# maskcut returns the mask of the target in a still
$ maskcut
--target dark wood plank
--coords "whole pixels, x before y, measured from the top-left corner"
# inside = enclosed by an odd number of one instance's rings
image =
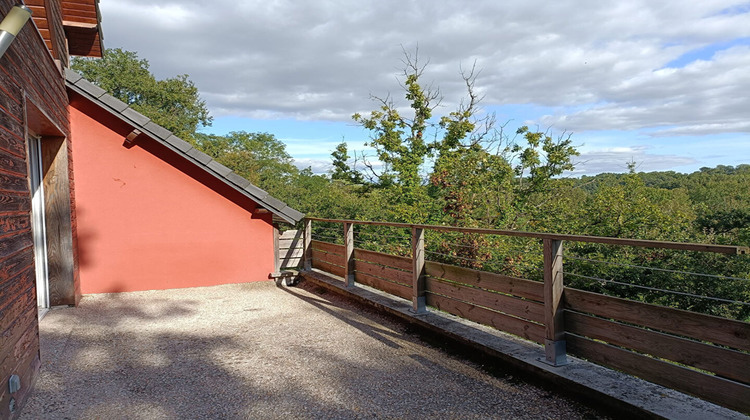
[[[571,334],[566,334],[567,349],[569,353],[612,368],[617,369],[655,383],[693,395],[740,412],[750,413],[750,387],[737,382],[709,375],[632,352]]]
[[[31,202],[28,194],[10,193],[0,191],[0,212],[6,213],[17,212],[21,212],[28,213],[31,208]]]
[[[426,273],[432,277],[441,278],[485,289],[496,291],[513,295],[540,302],[543,302],[543,283],[503,275],[489,272],[428,261],[426,264]]]
[[[539,324],[488,309],[473,305],[446,297],[428,292],[426,296],[427,305],[432,306],[438,309],[469,320],[482,324],[494,327],[495,329],[509,333],[540,344],[544,343],[544,326]]]
[[[33,267],[33,249],[30,247],[13,255],[7,259],[0,262],[0,290],[1,288],[13,285],[17,285],[18,281],[15,277],[20,273]],[[3,305],[0,302],[0,307]]]
[[[0,214],[0,236],[4,236],[8,234],[21,231],[30,229],[30,224],[31,222],[28,214],[22,215],[4,215]]]
[[[375,264],[371,264],[365,261],[355,260],[354,267],[355,271],[387,279],[394,282],[399,283],[411,288],[412,278],[412,274],[409,272],[398,270],[393,268]]]
[[[312,263],[313,268],[316,268],[335,275],[339,276],[343,276],[344,272],[344,268],[343,267],[313,258]]]
[[[331,243],[313,240],[311,243],[311,248],[329,253],[340,255],[344,256],[344,246]]]
[[[6,288],[7,294],[5,299],[1,302],[4,306],[0,310],[0,333],[7,330],[15,319],[21,316],[26,308],[32,304],[36,304],[36,295],[33,283],[25,282],[28,287],[17,292]],[[26,273],[21,273],[21,280],[26,280],[31,278],[31,276],[27,276]]]
[[[676,309],[627,300],[569,288],[565,288],[564,297],[566,308],[574,311],[588,313],[650,328],[693,338],[697,340],[710,342],[745,351],[750,351],[750,323],[733,320]]]
[[[406,271],[412,272],[412,259],[374,251],[365,250],[357,248],[355,251],[355,259],[366,261],[372,263],[400,269]]]
[[[0,152],[0,168],[7,172],[20,176],[25,177],[27,172],[26,171],[26,160],[17,156],[13,155],[9,153]]]
[[[26,230],[4,237],[0,237],[0,261],[10,256],[15,254],[21,250],[29,247],[32,245],[33,241],[32,235],[30,230]]]
[[[3,352],[7,349],[12,349],[16,341],[29,327],[34,322],[36,322],[37,314],[37,307],[35,303],[32,303],[24,309],[19,317],[13,320],[6,330],[0,332],[0,360],[2,360]]]
[[[19,192],[28,192],[28,186],[26,176],[20,176],[15,174],[11,174],[6,172],[0,172],[0,190],[6,191]]]
[[[391,294],[408,300],[411,299],[412,288],[397,283],[361,272],[355,271],[355,282],[367,285]]]
[[[313,248],[312,255],[313,259],[330,263],[341,266],[343,267],[344,263],[344,256],[340,255],[329,253]]]
[[[427,276],[426,281],[426,290],[432,293],[441,295],[515,316],[531,320],[540,323],[544,323],[544,306],[540,303],[471,287],[447,282]]]
[[[0,333],[2,338],[3,345],[0,349],[0,361],[5,359],[17,351],[19,340],[23,346],[28,346],[28,336],[30,327],[37,324],[37,308],[33,301],[19,311],[18,316],[10,322],[8,326]],[[34,315],[29,317],[29,314]]]
[[[31,341],[37,337],[30,336],[29,329],[37,326],[37,320],[33,319],[28,325],[21,329],[21,334],[17,334],[9,340],[10,345],[0,349],[0,361],[14,356],[18,357],[22,350],[29,346]],[[18,309],[13,312],[8,312],[13,314],[13,320],[21,318],[29,311],[36,313],[35,296],[32,289],[31,293],[25,293],[23,299],[19,299]],[[3,323],[8,325],[3,327],[2,331],[8,331],[12,323],[4,319]],[[0,372],[9,372],[13,370],[0,368]],[[33,299],[26,298],[29,294]]]
[[[736,351],[703,343],[631,326],[566,310],[565,317],[565,327],[567,331],[577,335],[605,341],[612,344],[693,367],[713,372],[720,376],[746,383],[750,383],[750,354]]]

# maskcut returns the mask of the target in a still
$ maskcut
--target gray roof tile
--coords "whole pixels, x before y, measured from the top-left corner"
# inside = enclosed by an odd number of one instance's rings
[[[105,90],[97,86],[85,79],[81,78],[81,79],[77,81],[76,86],[92,96],[98,98],[107,93]]]
[[[172,134],[171,134],[164,140],[179,150],[183,152],[187,152],[193,148],[191,144]]]
[[[263,201],[267,196],[268,198],[268,193],[265,191],[252,184],[251,184],[246,187],[243,189],[255,197],[259,200]],[[264,203],[260,203],[258,204],[262,204]]]
[[[206,166],[219,174],[220,176],[225,177],[230,173],[232,172],[231,170],[218,162],[214,160],[211,160]]]
[[[220,180],[231,186],[253,200],[261,207],[268,208],[274,215],[274,220],[283,220],[290,223],[295,223],[301,220],[304,215],[271,196],[266,192],[211,158],[210,156],[194,148],[187,142],[174,135],[168,130],[151,121],[146,117],[126,105],[83,78],[78,73],[66,68],[65,76],[69,88],[85,97],[117,117],[137,128],[156,141],[169,146],[187,158],[196,165],[202,168]]]
[[[74,84],[79,80],[83,78],[80,74],[73,70],[69,68],[65,68],[65,74],[67,81],[73,84]]]
[[[243,189],[247,186],[251,184],[251,182],[245,178],[239,175],[234,172],[230,172],[226,177],[228,180],[232,182],[240,188],[244,188]]]
[[[283,209],[284,213],[294,220],[301,220],[304,218],[304,214],[291,207],[288,206]]]
[[[100,96],[99,100],[111,108],[115,111],[119,113],[125,110],[128,106],[128,105],[116,98],[108,94]]]
[[[210,156],[194,148],[193,149],[188,150],[187,155],[193,158],[199,162],[203,165],[207,165],[212,159]]]
[[[134,123],[142,128],[146,124],[150,121],[150,119],[136,111],[131,108],[127,108],[120,113],[120,114],[130,120]]]
[[[286,203],[283,202],[269,195],[264,200],[268,206],[269,206],[277,210],[281,210],[282,208],[286,207]]]
[[[167,129],[157,124],[152,121],[150,121],[144,125],[144,128],[158,137],[164,140],[168,139],[172,135],[171,131],[167,130]]]

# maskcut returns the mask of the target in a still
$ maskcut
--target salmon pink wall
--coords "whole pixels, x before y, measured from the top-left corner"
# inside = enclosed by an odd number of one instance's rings
[[[191,287],[266,280],[273,269],[273,230],[270,214],[252,214],[256,206],[251,200],[206,174],[175,153],[144,135],[139,136],[131,149],[123,146],[124,139],[133,128],[79,96],[73,95],[71,99],[70,116],[75,176],[75,189],[81,290],[84,294]]]

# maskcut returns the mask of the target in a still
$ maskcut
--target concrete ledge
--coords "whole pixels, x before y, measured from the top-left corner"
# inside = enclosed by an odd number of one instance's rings
[[[602,407],[613,412],[616,416],[645,418],[688,419],[702,420],[711,419],[748,419],[743,414],[662,386],[573,357],[567,356],[570,363],[564,366],[554,367],[540,361],[544,356],[544,348],[539,345],[473,322],[443,312],[429,311],[425,314],[415,314],[411,312],[411,302],[360,284],[346,289],[342,278],[313,269],[299,273],[301,279],[364,304],[371,306],[402,319],[425,330],[450,340],[458,345],[480,351],[494,362],[527,375],[530,379],[541,382],[550,388]]]

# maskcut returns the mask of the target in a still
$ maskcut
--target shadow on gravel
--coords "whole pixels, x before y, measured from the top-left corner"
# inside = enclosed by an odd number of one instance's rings
[[[369,324],[353,319],[349,313],[342,312],[342,307],[334,304],[332,301],[325,300],[319,297],[308,296],[298,292],[291,288],[279,287],[279,289],[284,291],[332,316],[341,321],[357,329],[372,338],[379,341],[389,347],[396,349],[402,347],[390,338],[401,336],[396,334],[392,331],[384,328],[379,328]]]
[[[317,295],[304,289],[278,289],[270,283],[181,292],[179,300],[167,292],[142,295],[137,299],[126,296],[85,300],[80,307],[52,311],[41,323],[42,367],[33,395],[22,411],[20,419],[151,419],[364,418],[586,418],[594,411],[558,398],[546,398],[546,393],[526,385],[520,386],[483,374],[471,365],[425,346],[399,325],[333,297]]]

